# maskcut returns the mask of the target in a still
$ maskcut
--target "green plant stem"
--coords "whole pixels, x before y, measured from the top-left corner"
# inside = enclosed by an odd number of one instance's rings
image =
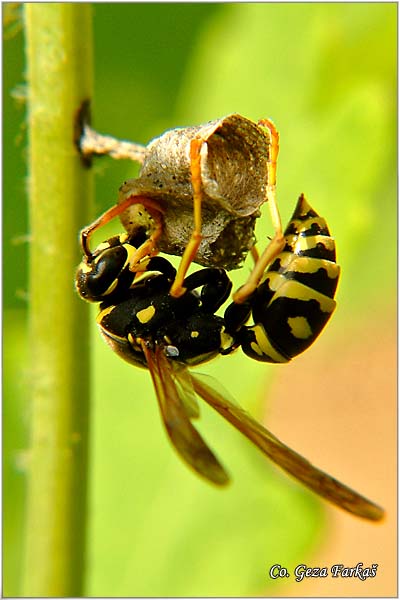
[[[74,121],[78,108],[84,99],[90,98],[92,89],[92,59],[91,4],[59,3],[26,3],[25,10],[27,71],[28,81],[29,169],[31,249],[30,266],[30,339],[32,404],[30,409],[31,429],[31,445],[28,455],[28,485],[23,596],[82,596],[85,561],[89,383],[87,309],[74,292],[73,277],[79,258],[77,232],[85,224],[91,189],[91,175],[83,167],[74,145]]]

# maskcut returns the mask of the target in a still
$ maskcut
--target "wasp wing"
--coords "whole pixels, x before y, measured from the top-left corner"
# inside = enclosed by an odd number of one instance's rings
[[[226,485],[229,481],[229,476],[190,421],[187,408],[181,401],[180,393],[173,378],[179,378],[179,372],[173,373],[171,364],[165,355],[161,347],[157,345],[154,351],[147,346],[145,341],[142,341],[142,347],[154,385],[163,421],[170,440],[183,459],[200,475],[218,485]]]
[[[191,419],[197,419],[200,415],[200,410],[197,398],[198,398],[194,390],[189,372],[186,367],[176,363],[170,364],[173,368],[172,376],[176,385],[180,399],[184,407],[188,417]]]
[[[324,472],[315,467],[307,460],[287,446],[255,420],[243,409],[239,406],[234,404],[197,376],[191,375],[194,390],[210,405],[251,441],[276,464],[319,495],[349,512],[361,517],[376,521],[382,519],[384,515],[383,509]]]

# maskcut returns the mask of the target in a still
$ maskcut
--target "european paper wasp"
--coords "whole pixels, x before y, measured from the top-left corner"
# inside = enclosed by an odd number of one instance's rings
[[[381,508],[314,466],[279,440],[241,408],[211,386],[208,381],[190,373],[188,367],[202,363],[216,356],[229,354],[240,345],[250,356],[254,352],[259,359],[259,350],[247,346],[247,335],[266,325],[266,320],[262,314],[261,321],[249,328],[245,325],[232,324],[232,305],[226,310],[224,319],[214,314],[229,296],[231,283],[225,271],[217,268],[204,268],[186,277],[183,282],[184,293],[177,297],[171,295],[170,291],[177,272],[169,261],[159,256],[143,258],[138,265],[139,278],[129,268],[129,258],[144,241],[139,233],[136,239],[130,239],[124,234],[112,238],[98,247],[89,258],[85,257],[78,270],[76,283],[78,291],[84,299],[101,303],[97,323],[104,339],[117,354],[132,364],[149,369],[154,385],[162,417],[168,436],[180,455],[198,474],[218,485],[224,485],[230,480],[227,472],[202,438],[192,423],[192,419],[200,415],[196,395],[202,398],[251,441],[274,462],[319,495],[353,514],[372,520],[380,520],[384,514]],[[278,271],[272,269],[256,291],[261,293],[267,289],[266,281]],[[257,339],[258,347],[264,352],[266,333],[263,340]],[[290,270],[283,269],[283,275],[290,282]],[[276,298],[268,303],[266,314],[274,301],[279,302]],[[283,344],[288,354],[287,341],[283,335]],[[267,360],[276,357],[265,354]],[[252,312],[255,318],[259,307]],[[289,233],[286,244],[290,244]],[[280,265],[282,257],[276,259]],[[294,225],[292,221],[287,231]],[[313,304],[318,303],[313,297]]]
[[[121,212],[116,206],[80,233],[84,256],[76,277],[77,292],[86,300],[101,303],[97,321],[101,334],[109,346],[128,363],[149,369],[167,434],[181,457],[201,476],[217,485],[226,485],[229,475],[191,422],[200,415],[196,396],[201,397],[244,435],[275,463],[319,495],[351,513],[370,520],[380,520],[384,513],[380,507],[317,468],[283,443],[242,409],[200,377],[191,373],[188,368],[221,355],[228,355],[241,346],[249,357],[268,362],[286,362],[307,348],[321,332],[335,307],[334,296],[340,269],[335,261],[335,245],[326,224],[301,196],[289,225],[282,234],[275,196],[275,177],[278,146],[277,132],[270,126],[275,142],[271,156],[267,193],[276,234],[260,258],[255,253],[256,265],[245,285],[236,292],[223,317],[216,314],[230,294],[232,284],[223,268],[204,268],[187,276],[187,269],[195,254],[201,230],[201,189],[198,176],[201,143],[191,145],[191,165],[196,224],[189,247],[177,271],[167,259],[157,255],[157,239],[163,222],[152,203],[138,202],[137,219],[135,230],[109,239],[91,252],[88,243],[90,233]],[[246,325],[251,314],[255,324]]]

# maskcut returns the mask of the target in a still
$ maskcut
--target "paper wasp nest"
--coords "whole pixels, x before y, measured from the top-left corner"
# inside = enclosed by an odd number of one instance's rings
[[[164,211],[163,233],[159,245],[161,251],[169,254],[182,255],[193,231],[193,200],[190,170],[190,140],[199,137],[205,141],[201,151],[202,205],[202,240],[195,262],[205,266],[219,266],[230,270],[239,267],[254,242],[255,219],[259,216],[259,207],[265,201],[267,178],[267,162],[269,154],[269,137],[267,132],[255,123],[237,114],[232,114],[202,125],[169,130],[149,143],[146,148],[143,164],[138,178],[128,180],[120,188],[119,202],[133,194],[147,197],[156,201]],[[121,214],[121,221],[128,233],[135,212],[133,207]]]

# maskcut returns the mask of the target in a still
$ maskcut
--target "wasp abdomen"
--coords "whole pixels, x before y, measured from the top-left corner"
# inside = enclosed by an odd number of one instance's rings
[[[303,196],[301,196],[285,233],[286,246],[267,270],[251,301],[251,309],[254,325],[242,328],[240,332],[241,344],[244,352],[256,360],[268,362],[286,362],[309,347],[313,343],[328,321],[336,306],[334,299],[340,268],[335,261],[335,244],[324,219],[311,208]]]

